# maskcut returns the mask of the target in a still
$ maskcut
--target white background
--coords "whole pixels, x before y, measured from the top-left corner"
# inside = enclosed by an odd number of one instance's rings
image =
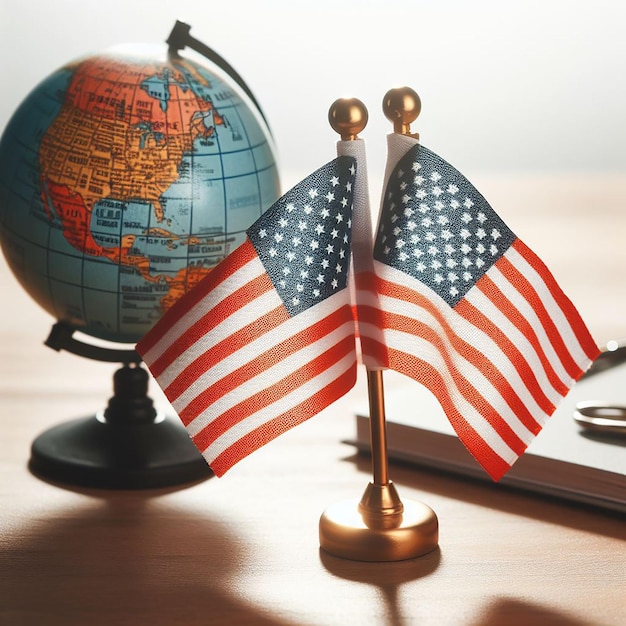
[[[275,136],[281,172],[305,174],[333,157],[336,135],[327,124],[328,106],[339,96],[358,96],[369,107],[370,123],[361,136],[367,140],[370,175],[382,175],[386,134],[392,129],[381,112],[382,96],[391,87],[406,84],[418,91],[423,103],[422,114],[411,129],[420,132],[422,142],[470,176],[475,172],[511,172],[626,171],[626,4],[621,0],[568,1],[426,0],[318,0],[304,3],[293,0],[97,0],[48,0],[44,2],[0,0],[0,61],[1,65],[0,132],[25,95],[50,72],[76,57],[127,42],[162,43],[178,18],[192,25],[191,34],[222,54],[248,82],[267,114]]]

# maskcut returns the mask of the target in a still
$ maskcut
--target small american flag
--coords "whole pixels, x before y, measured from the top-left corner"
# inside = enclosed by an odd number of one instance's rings
[[[247,239],[192,290],[182,297],[137,345],[137,350],[174,407],[193,440],[218,477],[243,458],[292,427],[318,413],[352,388],[356,380],[355,327],[347,284],[350,256],[351,222],[356,163],[353,157],[340,156],[303,180],[279,200],[247,231]]]
[[[391,135],[389,150],[399,160],[389,171],[374,248],[374,273],[363,272],[357,275],[359,323],[362,349],[367,358],[412,377],[434,393],[464,444],[495,481],[502,476],[529,444],[575,381],[579,379],[599,351],[573,305],[565,296],[544,264],[506,225],[471,183],[446,161],[408,137]]]

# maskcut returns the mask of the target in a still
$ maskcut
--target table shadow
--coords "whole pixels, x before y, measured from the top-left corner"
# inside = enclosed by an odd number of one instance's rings
[[[285,626],[290,623],[275,618],[270,611],[246,602],[232,583],[246,565],[246,548],[223,522],[167,505],[154,498],[141,498],[123,493],[94,499],[77,509],[52,511],[17,529],[8,528],[0,540],[0,622],[17,626],[97,626],[149,624],[153,626],[180,624],[187,626],[206,625],[221,620],[225,623],[270,626]]]

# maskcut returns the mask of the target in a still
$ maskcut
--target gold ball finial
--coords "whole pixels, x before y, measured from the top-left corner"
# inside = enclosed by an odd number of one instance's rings
[[[394,125],[394,132],[413,136],[417,138],[419,135],[410,133],[410,124],[417,119],[421,111],[421,101],[417,93],[409,87],[401,87],[388,90],[383,99],[383,111],[385,115]]]
[[[363,102],[356,98],[340,98],[333,103],[329,109],[328,118],[331,127],[340,135],[342,140],[353,140],[358,138],[358,134],[366,127],[368,120],[368,112],[366,107]]]

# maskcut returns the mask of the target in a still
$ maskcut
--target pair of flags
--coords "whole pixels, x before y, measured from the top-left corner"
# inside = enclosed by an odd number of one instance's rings
[[[493,479],[497,481],[523,452],[559,403],[600,352],[580,317],[541,260],[517,238],[468,180],[448,163],[410,136],[395,134],[388,136],[388,160],[377,232],[374,238],[368,196],[364,140],[338,141],[337,158],[311,174],[283,196],[248,229],[246,241],[176,303],[137,345],[137,350],[183,421],[192,439],[216,475],[221,476],[236,463],[282,433],[320,412],[354,387],[359,361],[369,369],[394,369],[425,385],[437,398],[462,442]]]

